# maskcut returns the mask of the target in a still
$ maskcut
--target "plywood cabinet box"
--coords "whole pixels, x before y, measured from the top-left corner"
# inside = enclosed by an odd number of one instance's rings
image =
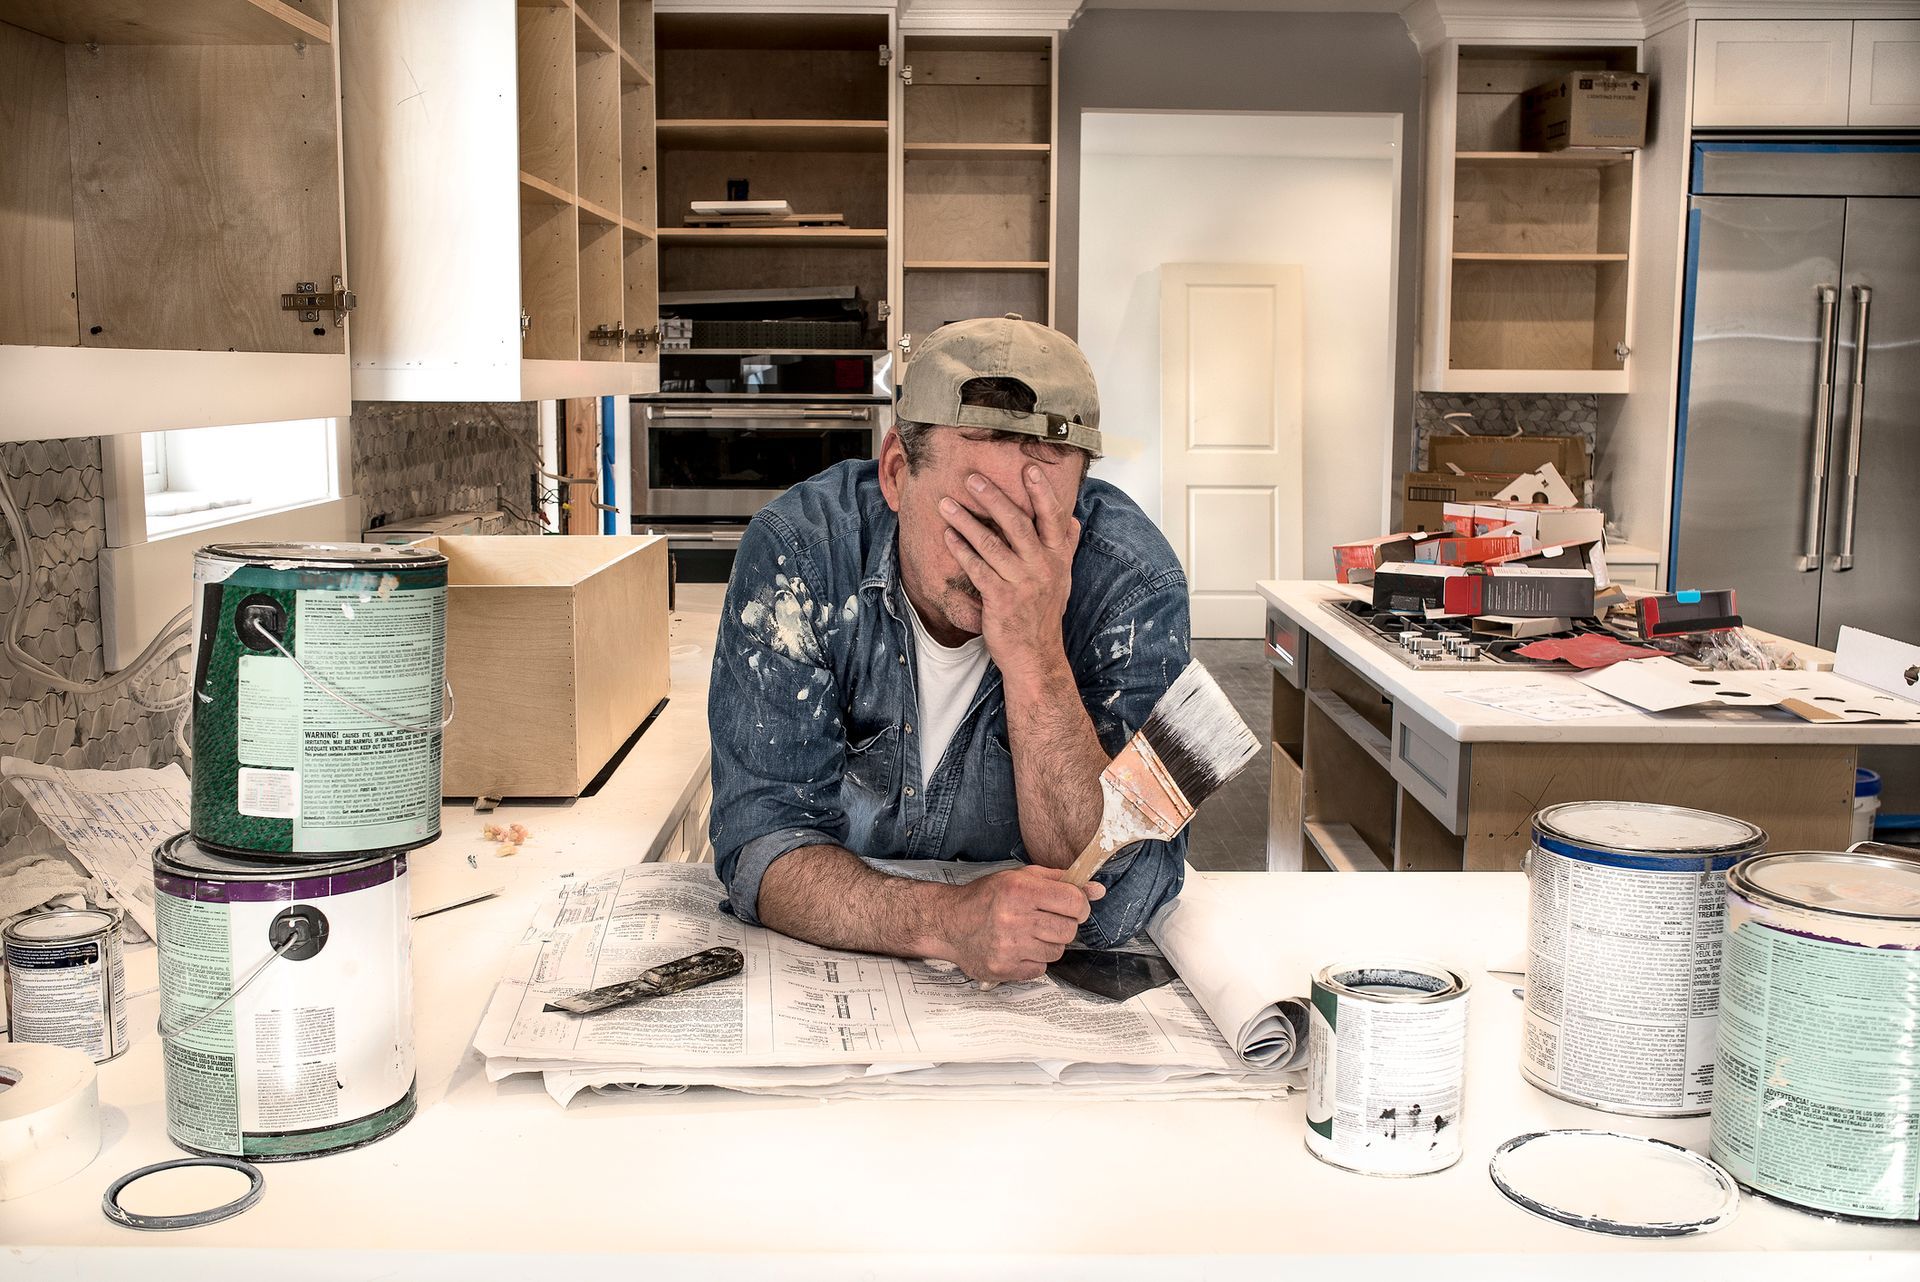
[[[355,322],[354,399],[521,401],[651,391],[657,384],[657,279],[655,207],[652,0],[340,0],[349,262],[365,296]]]
[[[283,296],[344,286],[334,0],[0,0],[0,322],[0,440],[77,436],[349,414],[346,316],[330,304],[287,310]]]
[[[572,797],[584,790],[667,695],[669,678],[666,538],[658,536],[447,536],[421,540],[449,557],[446,677],[454,692],[455,713],[443,743],[443,794],[449,797]]]

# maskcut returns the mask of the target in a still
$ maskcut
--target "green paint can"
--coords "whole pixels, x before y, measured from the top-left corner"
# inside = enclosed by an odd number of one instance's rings
[[[439,829],[444,691],[447,559],[439,552],[402,546],[339,543],[211,545],[195,556],[197,626],[193,711],[192,834],[205,849],[272,859],[363,851],[411,849],[436,839]]]

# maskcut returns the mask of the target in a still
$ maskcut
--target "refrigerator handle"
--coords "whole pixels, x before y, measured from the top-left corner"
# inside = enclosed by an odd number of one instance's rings
[[[1865,285],[1856,285],[1853,290],[1856,302],[1855,348],[1850,398],[1845,488],[1842,492],[1839,519],[1839,544],[1837,553],[1831,560],[1831,570],[1848,571],[1854,566],[1853,544],[1856,519],[1859,464],[1864,424],[1864,395],[1867,353],[1869,342],[1869,312],[1872,290]]]
[[[1833,396],[1833,372],[1837,292],[1834,286],[1823,284],[1816,289],[1822,310],[1818,342],[1818,373],[1810,477],[1805,503],[1805,538],[1803,554],[1798,558],[1797,567],[1802,573],[1820,569],[1821,520]]]

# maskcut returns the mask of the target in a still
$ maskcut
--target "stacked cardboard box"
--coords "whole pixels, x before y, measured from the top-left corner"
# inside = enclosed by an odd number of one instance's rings
[[[1434,437],[1428,442],[1429,471],[1406,473],[1403,484],[1403,526],[1412,531],[1440,532],[1444,529],[1443,508],[1446,503],[1492,501],[1519,477],[1551,463],[1579,498],[1587,498],[1590,472],[1584,439],[1571,436],[1536,436],[1496,437],[1451,435]]]

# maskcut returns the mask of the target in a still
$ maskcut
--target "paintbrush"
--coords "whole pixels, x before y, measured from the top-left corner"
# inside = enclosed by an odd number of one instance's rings
[[[1067,871],[1065,882],[1083,887],[1115,853],[1126,846],[1145,840],[1169,840],[1182,831],[1206,799],[1257,755],[1259,743],[1202,663],[1191,661],[1150,712],[1148,719],[1102,772],[1103,814],[1099,828]],[[983,992],[998,988],[998,981],[982,981]]]
[[[1202,803],[1257,755],[1260,743],[1200,661],[1191,661],[1153,708],[1147,720],[1100,775],[1104,811],[1099,829],[1067,871],[1066,882],[1084,886],[1114,854],[1126,846],[1145,840],[1170,840],[1186,827]]]

